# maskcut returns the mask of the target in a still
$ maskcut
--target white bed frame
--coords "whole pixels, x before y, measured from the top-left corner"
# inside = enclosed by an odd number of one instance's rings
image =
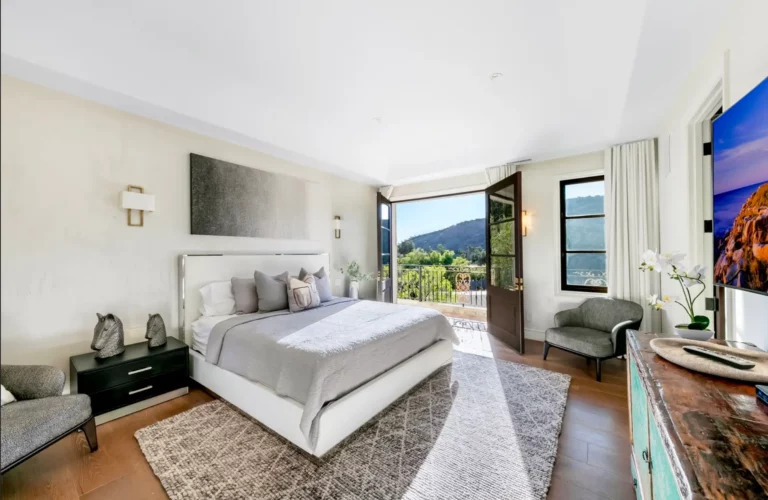
[[[201,353],[190,350],[190,362],[191,378],[236,406],[272,430],[314,456],[321,457],[365,423],[439,368],[452,361],[453,347],[449,340],[441,340],[431,346],[325,407],[319,417],[318,445],[312,448],[298,427],[304,406],[293,399],[277,395],[272,389],[207,362]],[[302,266],[311,272],[323,266],[330,273],[328,254],[286,254],[254,255],[232,254],[200,255],[180,255],[180,335],[188,345],[192,344],[191,323],[199,317],[200,296],[199,289],[206,284],[215,281],[227,281],[234,277],[249,277],[255,269],[274,275],[287,271],[296,276]]]

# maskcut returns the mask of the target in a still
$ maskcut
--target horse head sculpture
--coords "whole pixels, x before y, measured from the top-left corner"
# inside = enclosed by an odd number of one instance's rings
[[[125,351],[124,342],[124,335],[122,322],[118,317],[112,314],[101,315],[97,313],[98,322],[94,329],[94,334],[91,346],[91,349],[98,352],[96,358],[101,359],[108,358],[120,354]]]
[[[167,342],[166,330],[164,322],[160,314],[150,314],[148,320],[145,338],[149,340],[149,348],[158,347],[166,344]]]

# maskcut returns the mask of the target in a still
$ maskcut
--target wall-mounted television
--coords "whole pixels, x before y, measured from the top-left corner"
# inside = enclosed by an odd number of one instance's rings
[[[713,154],[714,270],[715,285],[768,294],[768,77],[713,122],[712,145]]]

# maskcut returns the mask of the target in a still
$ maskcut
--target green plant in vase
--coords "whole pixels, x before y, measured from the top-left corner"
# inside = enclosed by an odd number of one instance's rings
[[[680,285],[684,303],[679,300],[673,300],[668,296],[650,295],[647,302],[656,310],[661,310],[668,304],[674,302],[684,309],[690,320],[688,324],[675,325],[675,332],[681,337],[698,340],[706,340],[712,337],[712,332],[707,329],[710,322],[709,318],[695,313],[694,305],[707,288],[703,278],[706,268],[699,265],[686,269],[683,265],[684,253],[657,253],[648,249],[643,255],[643,261],[639,269],[645,271],[664,273],[671,279],[677,281]]]
[[[347,267],[347,272],[350,282],[349,294],[351,298],[356,299],[359,297],[359,283],[372,279],[372,275],[361,272],[359,264],[355,261],[351,261]]]

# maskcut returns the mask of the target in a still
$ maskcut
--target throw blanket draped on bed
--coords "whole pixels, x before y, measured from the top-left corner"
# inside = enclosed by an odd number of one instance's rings
[[[317,308],[295,313],[284,311],[243,315],[218,323],[211,332],[206,353],[206,361],[272,388],[279,395],[289,397],[305,405],[301,421],[301,430],[311,447],[317,443],[317,418],[323,405],[338,398],[409,358],[439,340],[450,340],[458,345],[458,339],[449,321],[440,313],[424,308],[339,298]]]

